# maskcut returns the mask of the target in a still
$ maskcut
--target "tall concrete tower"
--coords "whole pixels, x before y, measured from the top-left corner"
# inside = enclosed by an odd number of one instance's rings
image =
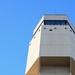
[[[59,15],[44,15],[36,27],[33,32],[33,37],[29,44],[28,58],[27,61],[26,70],[25,75],[75,75],[75,30],[72,24],[67,16],[68,15],[61,15],[57,14]]]

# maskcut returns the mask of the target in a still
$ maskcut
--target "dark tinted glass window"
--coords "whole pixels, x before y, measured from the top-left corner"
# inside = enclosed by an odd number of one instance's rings
[[[44,20],[44,25],[69,25],[69,24],[67,20]]]

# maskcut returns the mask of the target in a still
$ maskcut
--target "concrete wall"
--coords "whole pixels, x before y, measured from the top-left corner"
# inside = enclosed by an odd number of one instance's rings
[[[31,67],[26,74],[27,75],[39,75],[40,63],[40,59],[38,58]]]
[[[71,74],[70,67],[70,57],[41,57],[40,60],[40,75],[70,75]]]
[[[72,50],[71,45],[72,44],[71,40],[72,42],[71,37],[73,36],[70,36],[74,33],[72,32],[71,31],[71,30],[69,26],[65,26],[65,25],[60,26],[58,25],[59,26],[54,25],[50,26],[52,25],[43,25],[42,28],[41,40],[40,51],[40,56],[71,56],[71,48]],[[52,31],[48,31],[51,29],[52,29]],[[44,29],[45,28],[47,29]]]
[[[71,56],[74,60],[75,62],[75,35],[70,35],[72,36],[71,39],[71,44],[72,42],[71,47]]]
[[[72,75],[75,75],[75,61],[72,57],[70,60],[70,67]]]
[[[63,67],[65,66],[61,67],[60,66],[58,67],[53,66],[55,67],[42,67],[40,75],[70,75],[69,67]]]
[[[29,45],[28,58],[27,60],[26,71],[25,73],[27,73],[32,66],[39,57],[40,45],[41,32],[41,27],[40,27],[36,34],[35,33],[35,37],[34,35]]]
[[[42,17],[42,18],[36,27],[33,32],[33,34],[35,34],[32,39],[29,45],[28,57],[27,61],[26,70],[25,74],[28,75],[51,75],[49,74],[54,75],[75,75],[75,35],[74,33],[75,29],[73,32],[71,29],[74,29],[71,23],[66,15],[46,15]],[[40,24],[41,24],[43,20],[67,20],[69,22],[70,26],[68,25],[42,25],[40,26]],[[71,60],[65,59],[64,60],[65,56],[67,59],[67,57],[72,58]],[[47,59],[45,59],[41,61],[42,60],[38,58],[43,58],[41,57],[45,58]],[[59,57],[56,59],[54,59],[50,57]],[[60,57],[64,58],[62,59],[62,61]],[[38,30],[39,25],[40,27],[39,29]],[[54,64],[53,65],[53,66],[50,65]],[[43,61],[43,63],[41,62]],[[71,25],[71,28],[70,27]],[[69,64],[71,65],[68,65]]]

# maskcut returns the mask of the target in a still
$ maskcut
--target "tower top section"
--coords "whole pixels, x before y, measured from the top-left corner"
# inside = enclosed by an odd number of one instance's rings
[[[44,19],[42,20],[67,20],[67,18],[68,18],[66,14],[44,14],[42,18]]]
[[[40,26],[45,25],[69,25],[74,33],[75,33],[75,30],[71,22],[66,14],[47,14],[43,15],[43,16],[37,25],[33,32],[33,36],[39,28]]]

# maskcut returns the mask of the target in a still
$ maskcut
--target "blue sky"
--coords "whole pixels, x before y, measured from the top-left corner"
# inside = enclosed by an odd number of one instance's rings
[[[44,14],[67,14],[74,26],[75,24],[75,0],[0,0],[0,75],[24,75],[26,64],[28,48],[28,45],[32,37],[32,33],[34,28],[35,28],[37,23],[38,23],[40,19],[43,15]]]

